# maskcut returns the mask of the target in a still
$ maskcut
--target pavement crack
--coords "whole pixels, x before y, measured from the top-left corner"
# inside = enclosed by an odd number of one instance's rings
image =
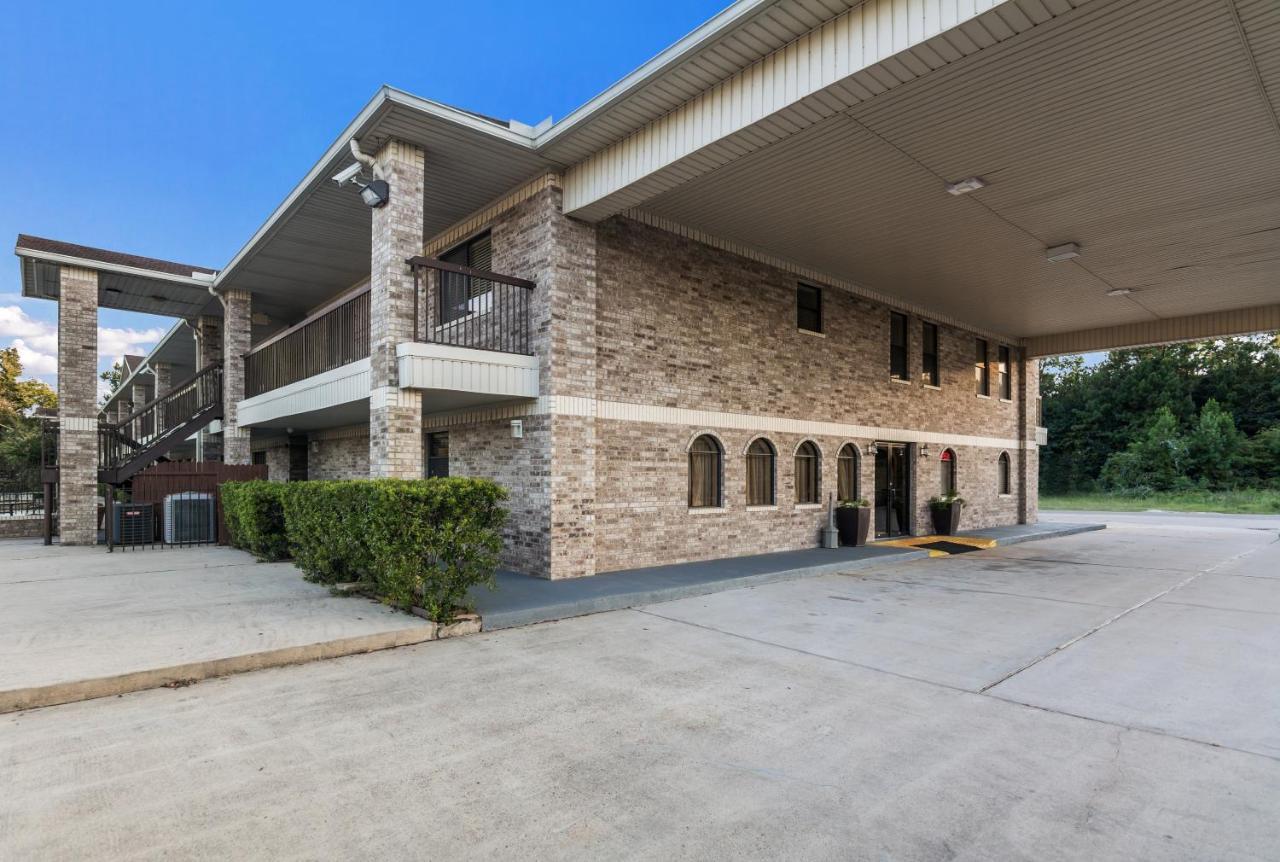
[[[1169,587],[1108,618],[1084,632],[1056,646],[1047,652],[980,689],[978,694],[984,694],[1057,654],[1088,638],[1118,621],[1189,584],[1203,576],[1251,555],[1268,546],[1261,546],[1241,552],[1204,569],[1195,572],[1188,577]]]

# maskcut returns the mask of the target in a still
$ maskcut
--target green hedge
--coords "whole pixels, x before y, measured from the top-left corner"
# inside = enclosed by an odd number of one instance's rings
[[[284,501],[284,509],[289,542],[295,562],[309,580],[329,584],[374,580],[371,553],[367,541],[373,482],[369,480],[309,481],[287,483]]]
[[[282,504],[285,484],[257,480],[245,482],[227,482],[221,486],[221,500],[225,522],[233,545],[267,561],[286,559],[289,555]]]
[[[462,478],[434,478],[422,480],[374,480],[224,483],[223,504],[233,543],[265,559],[280,559],[289,551],[307,579],[325,584],[364,581],[381,600],[402,608],[421,606],[433,620],[449,621],[456,610],[465,608],[467,590],[478,583],[492,587],[502,545],[500,531],[507,514],[502,504],[508,497],[503,487],[486,480]]]

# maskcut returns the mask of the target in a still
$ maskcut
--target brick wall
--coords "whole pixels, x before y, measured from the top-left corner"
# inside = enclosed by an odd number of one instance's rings
[[[858,447],[860,495],[874,497],[874,459],[865,452],[873,439],[913,441],[928,433],[927,453],[912,445],[913,531],[930,531],[928,499],[940,490],[939,454],[947,447],[956,455],[958,489],[968,502],[963,525],[969,529],[1017,522],[1026,510],[1034,520],[1034,450],[1023,456],[1017,442],[1028,421],[1020,403],[1037,381],[1022,381],[1015,361],[1014,399],[1001,401],[992,374],[992,398],[977,398],[974,383],[975,334],[948,325],[939,325],[941,387],[926,387],[921,380],[921,318],[909,319],[909,383],[889,378],[889,309],[835,289],[824,289],[824,334],[801,333],[795,326],[796,276],[621,217],[591,228],[559,214],[559,189],[552,185],[474,230],[492,230],[495,270],[538,282],[532,305],[534,348],[542,360],[542,407],[528,404],[425,419],[424,429],[449,429],[452,474],[490,477],[512,490],[512,515],[504,564],[536,575],[570,577],[623,568],[815,546],[825,511],[794,503],[794,451],[803,439],[815,441],[822,453],[822,499],[836,488],[836,454],[846,442]],[[686,446],[699,431],[712,431],[725,446],[723,511],[688,510]],[[745,447],[763,431],[777,449],[776,506],[759,509],[745,506]],[[1011,495],[997,492],[997,458],[1007,450],[1013,466]],[[709,424],[662,418],[662,407],[710,416]],[[511,440],[509,417],[526,414],[524,440]],[[596,415],[608,403],[628,417]],[[577,412],[565,408],[572,401],[596,405]]]
[[[370,454],[368,429],[362,426],[349,427],[313,432],[309,433],[308,478],[314,480],[370,478]],[[285,453],[284,474],[288,476],[288,457],[286,446]]]
[[[956,454],[958,489],[968,502],[963,526],[973,528],[1018,522],[1023,488],[1033,489],[1034,450],[1023,459],[1017,444],[1024,421],[1018,400],[1036,382],[1014,380],[1014,400],[1001,401],[992,374],[992,398],[978,398],[974,387],[975,334],[939,325],[941,387],[926,387],[921,380],[921,318],[909,319],[909,383],[893,382],[889,376],[889,309],[836,289],[823,290],[824,332],[820,337],[795,328],[796,276],[621,217],[600,224],[597,245],[596,396],[599,400],[729,414],[731,427],[596,419],[596,569],[601,570],[813,546],[825,517],[822,511],[795,507],[793,452],[802,439],[812,439],[822,450],[823,493],[835,489],[835,456],[843,442],[854,441],[863,453],[860,469],[863,496],[873,498],[874,460],[865,453],[872,436],[766,432],[777,451],[777,508],[749,511],[745,504],[745,448],[753,436],[786,421],[872,427],[878,439],[914,439],[914,431],[934,435],[926,456],[912,448],[914,530],[929,532],[928,498],[940,491],[939,453],[949,446]],[[725,443],[724,511],[711,512],[687,509],[687,445],[700,429],[715,433]],[[997,458],[1007,449],[1014,469],[1011,495],[998,494]],[[1007,445],[974,445],[973,437],[1007,441]]]

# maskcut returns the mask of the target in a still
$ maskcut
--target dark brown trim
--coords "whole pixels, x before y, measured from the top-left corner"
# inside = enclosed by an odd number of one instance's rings
[[[419,256],[407,259],[408,265],[414,268],[425,267],[459,274],[487,281],[502,283],[532,290],[536,288],[535,282],[446,262],[438,259]]]

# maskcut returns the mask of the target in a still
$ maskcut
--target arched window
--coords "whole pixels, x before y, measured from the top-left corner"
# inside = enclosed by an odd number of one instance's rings
[[[1011,494],[1011,466],[1010,459],[1007,453],[1002,452],[998,459],[998,485],[999,493],[1003,495]]]
[[[775,504],[775,462],[776,454],[774,448],[767,439],[759,438],[750,443],[746,455],[746,474],[747,478],[746,497],[748,506],[770,506]]]
[[[858,499],[859,477],[858,450],[851,442],[841,448],[838,454],[837,472],[838,484],[837,494],[840,501],[853,500]]]
[[[948,448],[943,450],[940,455],[940,493],[944,496],[952,495],[957,492],[956,475],[956,456],[953,450]]]
[[[796,502],[801,504],[820,503],[820,454],[816,445],[809,441],[805,441],[797,448],[795,456],[795,480]]]
[[[717,440],[709,435],[702,435],[695,439],[689,448],[689,507],[694,508],[712,508],[721,506],[722,472],[722,450]]]

